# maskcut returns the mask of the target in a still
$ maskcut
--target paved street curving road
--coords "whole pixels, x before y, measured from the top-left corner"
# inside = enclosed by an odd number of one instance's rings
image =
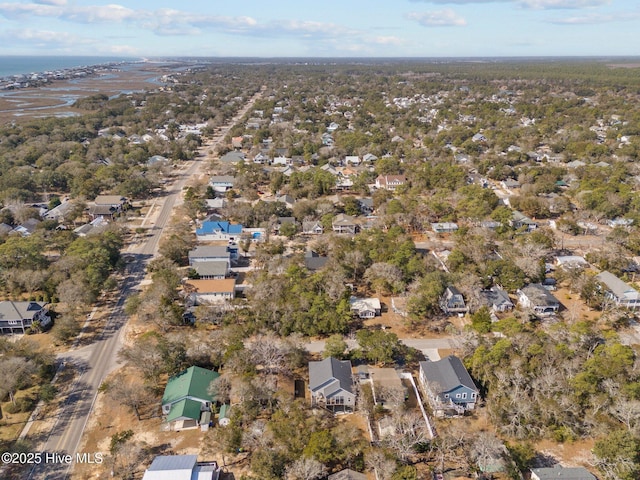
[[[159,242],[164,229],[170,218],[174,207],[179,200],[184,186],[197,174],[203,165],[202,159],[193,162],[171,186],[155,219],[155,224],[146,240],[126,252],[134,259],[127,264],[126,277],[121,286],[118,300],[104,329],[93,344],[67,353],[58,357],[67,369],[72,368],[76,370],[76,379],[67,397],[58,412],[57,419],[44,443],[37,448],[39,452],[66,454],[72,455],[71,462],[54,461],[50,463],[43,462],[33,467],[25,477],[30,480],[61,480],[69,477],[76,459],[76,454],[91,453],[95,452],[82,452],[81,447],[82,436],[93,407],[99,388],[105,377],[117,367],[117,354],[122,345],[123,326],[127,323],[127,317],[124,312],[125,301],[139,286],[145,275],[146,264],[157,255]],[[257,93],[219,133],[206,148],[212,148],[217,142],[221,141],[229,130],[248,110],[259,96]]]

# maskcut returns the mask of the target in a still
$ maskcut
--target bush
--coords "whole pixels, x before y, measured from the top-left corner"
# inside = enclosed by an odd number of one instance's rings
[[[53,385],[49,383],[45,383],[40,387],[39,396],[42,401],[46,403],[49,403],[54,400],[59,390]]]
[[[16,400],[15,403],[11,403],[5,407],[5,411],[10,414],[20,413],[25,412],[31,411],[33,409],[35,401],[30,397],[23,397]]]

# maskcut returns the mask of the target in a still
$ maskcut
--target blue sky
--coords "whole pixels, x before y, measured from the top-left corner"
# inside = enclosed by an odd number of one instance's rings
[[[330,0],[312,2],[301,0],[234,0],[230,1],[206,0],[177,1],[161,0],[139,0],[114,3],[91,0],[32,0],[0,1],[0,55],[248,56],[269,57],[422,57],[489,56],[640,55],[638,29],[640,25],[640,3],[636,0]]]

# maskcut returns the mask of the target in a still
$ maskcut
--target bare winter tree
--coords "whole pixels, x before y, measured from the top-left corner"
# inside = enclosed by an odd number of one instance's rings
[[[315,480],[323,477],[326,475],[327,471],[326,467],[317,460],[303,456],[292,463],[286,470],[286,480]]]
[[[470,456],[477,464],[481,471],[486,472],[494,464],[501,461],[506,452],[505,446],[502,443],[496,436],[488,432],[480,432],[473,442],[470,449]]]
[[[128,441],[118,446],[111,458],[113,476],[118,479],[127,480],[133,479],[135,474],[143,463],[148,460],[149,454],[148,448],[144,443],[135,441]]]
[[[629,431],[633,433],[637,433],[640,426],[640,401],[623,399],[618,398],[613,405],[609,408],[609,412],[617,419],[624,424]]]
[[[108,386],[107,393],[112,400],[131,409],[139,421],[141,420],[141,409],[153,403],[156,400],[147,387],[139,383],[129,381],[121,372],[112,379]]]
[[[8,395],[12,403],[15,404],[15,400],[14,395],[17,389],[22,385],[27,385],[32,374],[35,373],[36,366],[32,361],[25,358],[17,357],[0,358],[0,400]]]
[[[230,403],[232,383],[228,377],[223,374],[215,379],[211,382],[208,388],[208,393],[220,403]]]
[[[392,420],[395,431],[395,434],[388,437],[387,442],[389,446],[396,454],[400,460],[406,461],[414,450],[415,445],[425,443],[431,439],[423,417],[419,413],[414,411],[408,412],[401,412],[396,409],[396,413],[392,416]]]
[[[273,334],[268,334],[264,335],[258,335],[248,343],[247,348],[251,353],[255,365],[261,365],[266,373],[276,374],[285,372],[288,368],[287,356],[288,348],[281,339]]]
[[[403,273],[397,266],[384,262],[379,262],[371,265],[364,273],[364,279],[369,285],[373,289],[379,294],[385,294],[387,295],[394,292],[401,291],[404,289],[403,278]]]
[[[370,454],[365,457],[365,461],[368,468],[375,471],[377,480],[390,480],[394,473],[397,467],[395,459],[390,458],[381,450],[372,450]]]

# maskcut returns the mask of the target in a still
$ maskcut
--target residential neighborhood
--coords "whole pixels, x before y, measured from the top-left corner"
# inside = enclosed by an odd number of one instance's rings
[[[92,122],[70,118],[56,127],[41,120],[0,128],[0,156],[7,167],[0,176],[0,379],[1,445],[9,451],[79,448],[104,452],[107,464],[77,465],[61,472],[69,478],[336,479],[635,479],[640,472],[639,395],[640,222],[636,78],[602,63],[588,64],[598,78],[584,84],[581,64],[528,64],[350,63],[302,65],[293,61],[280,64],[219,64],[167,66],[162,87],[117,98],[98,97],[80,102]],[[43,472],[9,465],[0,470],[0,478],[40,478]]]

